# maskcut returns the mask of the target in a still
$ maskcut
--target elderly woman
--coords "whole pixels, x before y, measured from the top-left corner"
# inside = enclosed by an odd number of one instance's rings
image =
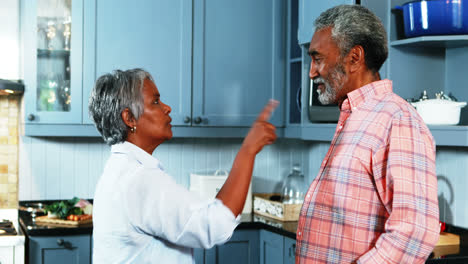
[[[172,137],[170,107],[161,101],[161,96],[150,74],[142,69],[133,69],[125,71],[118,70],[111,74],[104,75],[97,80],[91,95],[89,106],[90,114],[106,143],[111,145],[111,155],[98,182],[94,199],[94,225],[93,236],[94,242],[93,263],[194,263],[192,248],[207,248],[228,241],[239,222],[239,215],[243,208],[251,177],[256,154],[267,144],[273,143],[276,138],[275,127],[267,121],[278,102],[271,100],[260,114],[247,135],[235,159],[228,178],[216,198],[206,200],[179,185],[163,168],[160,162],[152,156],[153,151],[162,143]]]

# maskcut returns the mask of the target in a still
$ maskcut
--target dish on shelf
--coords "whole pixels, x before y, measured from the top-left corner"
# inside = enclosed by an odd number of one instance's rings
[[[426,124],[431,125],[457,125],[460,120],[460,113],[461,109],[468,103],[464,102],[457,102],[448,100],[440,99],[429,99],[427,100],[423,100],[416,102],[410,103],[417,108],[416,109]]]
[[[412,37],[432,35],[447,35],[468,34],[468,0],[432,0],[430,1],[423,0],[419,1],[413,1],[394,8],[403,10],[404,30],[406,37],[410,38]]]

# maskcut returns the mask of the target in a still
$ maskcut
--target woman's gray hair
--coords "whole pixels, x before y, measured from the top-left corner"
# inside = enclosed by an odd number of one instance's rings
[[[316,31],[332,26],[332,38],[337,44],[340,50],[340,54],[342,58],[347,55],[354,46],[359,45],[363,47],[365,54],[365,61],[368,68],[373,72],[378,72],[380,68],[385,61],[388,55],[387,38],[385,29],[380,19],[368,9],[359,5],[340,5],[329,9],[322,13],[315,21]]]
[[[94,122],[98,130],[107,144],[111,145],[125,141],[127,137],[128,130],[127,126],[122,119],[121,114],[124,109],[128,108],[137,121],[143,111],[143,87],[145,78],[153,81],[152,75],[142,69],[137,68],[124,71],[120,70],[113,71],[113,73],[105,74],[98,78],[92,91],[89,101],[89,113],[90,117]]]

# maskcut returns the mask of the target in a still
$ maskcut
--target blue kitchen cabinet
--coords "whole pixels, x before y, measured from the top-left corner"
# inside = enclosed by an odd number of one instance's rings
[[[297,36],[300,44],[308,43],[311,39],[315,30],[314,23],[315,19],[324,11],[331,7],[343,4],[354,4],[356,0],[333,0],[325,1],[303,0],[299,0],[299,16],[298,31]]]
[[[296,240],[288,237],[284,237],[284,247],[283,260],[283,264],[294,264],[295,262],[296,242]]]
[[[70,111],[63,114],[63,118],[57,118],[57,113],[48,119],[31,111],[33,120],[26,122],[26,136],[99,136],[88,116],[88,100],[95,81],[100,76],[116,69],[143,68],[151,73],[161,94],[161,99],[172,108],[171,116],[175,137],[229,136],[234,137],[244,136],[264,104],[272,97],[282,103],[276,110],[271,120],[276,126],[284,126],[285,34],[285,4],[282,0],[242,1],[219,0],[187,1],[140,0],[134,1],[91,0],[87,1],[72,1],[72,47],[70,61],[71,65],[72,97]],[[34,5],[28,5],[23,15],[27,31],[27,43],[36,43]],[[25,63],[27,93],[24,98],[30,101],[36,99],[36,68]],[[36,61],[34,44],[28,44],[25,53],[29,61]]]
[[[282,264],[284,256],[284,236],[264,230],[260,230],[260,264]]]
[[[29,236],[29,264],[65,263],[76,264],[87,264],[91,263],[91,235],[74,235],[70,236]]]
[[[218,245],[208,250],[198,249],[194,249],[194,256],[197,264],[236,264],[240,263],[247,264],[257,264],[259,261],[259,230],[236,230],[229,241],[222,245]]]
[[[201,0],[194,1],[193,66],[193,97],[192,106],[194,122],[201,126],[215,126],[243,127],[251,125],[265,104],[272,98],[279,100],[282,104],[276,109],[270,121],[277,126],[284,126],[284,89],[286,56],[285,45],[286,2],[281,0],[262,0],[258,1],[244,0],[233,1],[229,0]]]
[[[23,46],[23,63],[25,90],[24,98],[25,114],[24,120],[25,124],[25,135],[33,134],[45,124],[53,126],[58,124],[73,125],[82,124],[82,81],[83,63],[82,56],[83,49],[82,45],[83,33],[83,1],[64,1],[59,4],[55,1],[22,0],[20,3]]]
[[[84,62],[87,67],[84,73],[84,96],[88,98],[95,81],[101,75],[120,69],[142,68],[151,73],[161,95],[161,100],[172,107],[171,117],[173,125],[184,125],[191,115],[192,50],[192,1],[178,0],[174,1],[158,0],[139,0],[135,1],[115,0],[100,0],[85,2],[86,13],[92,20],[85,24],[85,53]],[[84,102],[83,109],[87,109],[87,102]],[[86,119],[86,123],[91,123],[90,119]]]

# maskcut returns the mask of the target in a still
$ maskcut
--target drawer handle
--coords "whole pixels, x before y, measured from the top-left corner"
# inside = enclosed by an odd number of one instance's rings
[[[70,242],[66,241],[65,241],[62,239],[57,239],[57,244],[58,246],[62,246],[67,249],[72,249],[72,244]]]

